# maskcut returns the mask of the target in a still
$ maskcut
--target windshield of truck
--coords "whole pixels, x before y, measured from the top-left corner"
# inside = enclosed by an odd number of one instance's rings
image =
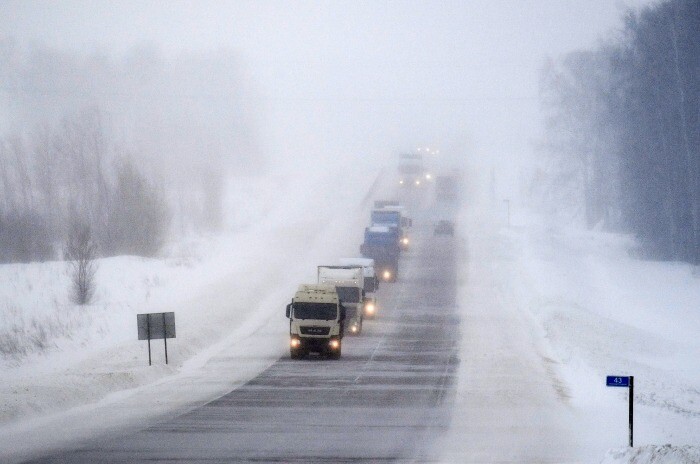
[[[373,211],[371,215],[371,219],[372,223],[377,224],[400,224],[401,217],[400,212],[394,211]]]
[[[293,304],[294,312],[294,318],[299,319],[333,320],[337,319],[337,305],[333,303],[322,303],[300,302],[296,302]]]
[[[337,286],[336,289],[339,297],[342,302],[347,303],[356,303],[360,302],[361,293],[359,287],[345,287]]]

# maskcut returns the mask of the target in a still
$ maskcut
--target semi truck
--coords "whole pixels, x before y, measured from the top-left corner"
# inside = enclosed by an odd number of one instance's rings
[[[339,359],[341,355],[343,333],[344,333],[345,310],[334,285],[302,284],[298,289],[290,304],[286,308],[286,315],[290,320],[290,354],[292,359],[299,359],[310,353],[315,352],[333,359]]]
[[[361,266],[363,271],[364,285],[363,316],[367,318],[374,318],[379,308],[378,301],[376,293],[379,287],[379,282],[376,273],[374,260],[369,258],[340,258],[339,263],[343,266]]]
[[[360,252],[363,257],[373,259],[375,263],[375,271],[381,281],[388,282],[395,282],[399,271],[399,263],[398,259],[400,250],[398,242],[398,237],[399,231],[395,227],[379,226],[370,226],[365,229],[364,236],[364,241],[360,247]]]
[[[412,226],[412,220],[406,216],[404,207],[398,204],[386,204],[379,208],[374,208],[371,212],[370,222],[372,226],[384,226],[397,228],[399,232],[398,241],[401,250],[407,250],[409,245],[408,228]]]
[[[425,171],[422,154],[413,153],[404,153],[399,155],[398,171],[399,175],[399,185],[402,187],[420,187],[424,181]]]
[[[341,303],[345,307],[346,313],[346,327],[350,334],[359,335],[362,330],[364,295],[364,278],[362,266],[356,265],[345,266],[337,265],[327,265],[323,266],[318,266],[318,284],[325,284],[334,285]]]

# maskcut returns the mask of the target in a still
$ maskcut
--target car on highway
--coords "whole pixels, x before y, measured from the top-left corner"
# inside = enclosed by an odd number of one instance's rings
[[[436,223],[434,230],[434,235],[447,235],[454,236],[454,225],[452,221],[446,220],[441,220]]]

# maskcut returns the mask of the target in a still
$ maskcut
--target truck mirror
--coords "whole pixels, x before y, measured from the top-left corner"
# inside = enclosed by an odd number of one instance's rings
[[[287,304],[286,309],[286,317],[289,318],[291,317],[291,310],[292,304],[290,303],[291,304]]]
[[[340,312],[340,321],[344,321],[346,317],[345,311],[345,307],[341,305],[340,306],[339,310]]]

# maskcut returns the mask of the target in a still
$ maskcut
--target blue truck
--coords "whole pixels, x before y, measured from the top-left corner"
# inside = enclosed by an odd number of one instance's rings
[[[370,222],[372,226],[385,226],[390,228],[394,228],[398,231],[397,242],[401,250],[407,250],[409,243],[408,233],[406,229],[411,226],[412,221],[405,216],[403,207],[397,204],[393,205],[384,205],[380,208],[376,208],[371,211],[371,215]]]
[[[361,255],[366,258],[370,258],[374,260],[375,264],[375,270],[380,279],[385,282],[395,282],[398,274],[398,262],[400,250],[399,239],[400,229],[383,225],[376,225],[365,228],[364,241],[360,248]]]

